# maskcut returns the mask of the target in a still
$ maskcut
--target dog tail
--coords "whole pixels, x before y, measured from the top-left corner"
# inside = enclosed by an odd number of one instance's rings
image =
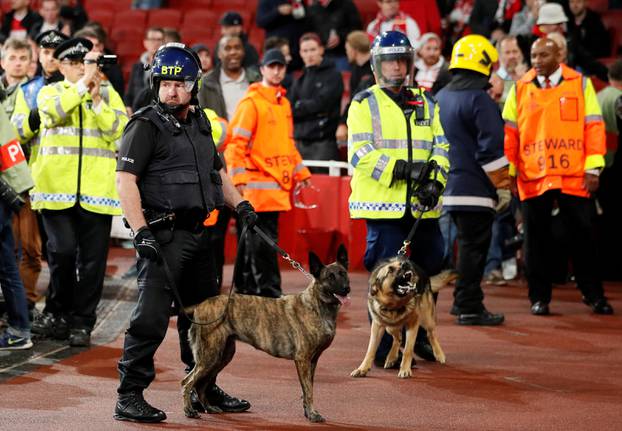
[[[431,288],[432,292],[436,293],[442,289],[450,284],[454,283],[458,277],[457,273],[454,270],[448,269],[430,278]]]

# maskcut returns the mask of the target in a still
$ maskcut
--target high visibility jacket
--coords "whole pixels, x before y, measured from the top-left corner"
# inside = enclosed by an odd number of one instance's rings
[[[356,95],[348,110],[348,160],[355,169],[351,181],[351,194],[349,200],[350,217],[354,218],[375,219],[397,219],[404,216],[408,203],[414,215],[419,216],[414,210],[418,201],[413,196],[411,203],[407,202],[407,181],[393,179],[393,170],[397,160],[410,160],[418,162],[436,161],[440,168],[436,180],[445,185],[449,168],[449,145],[440,122],[438,106],[432,96],[417,87],[410,90],[423,95],[426,118],[416,121],[414,113],[410,118],[409,126],[402,110],[379,86],[375,85]],[[439,218],[442,204],[441,198],[436,207],[424,213],[422,218]],[[410,139],[408,135],[410,126]]]
[[[227,129],[227,121],[219,116],[216,112],[208,108],[203,108],[203,112],[204,111],[210,123],[212,131],[212,137],[218,151],[223,151],[226,145]]]
[[[274,211],[286,211],[291,209],[290,192],[295,181],[301,181],[310,177],[310,171],[302,164],[302,158],[295,146],[293,138],[293,127],[291,107],[282,87],[276,88],[264,86],[260,83],[254,83],[249,88],[246,94],[240,101],[228,129],[228,143],[225,153],[229,173],[235,186],[245,184],[244,198],[250,201],[256,210],[261,212]]]
[[[533,69],[520,79],[509,93],[503,112],[505,123],[505,135],[504,148],[506,156],[510,163],[510,175],[518,175],[518,187],[521,200],[538,196],[551,189],[561,189],[563,193],[587,198],[589,194],[584,185],[585,171],[605,167],[604,155],[606,151],[605,127],[594,89],[590,80],[569,67],[562,65],[562,79],[556,87],[545,89],[539,88],[535,83],[537,73]]]
[[[31,166],[36,158],[39,147],[39,142],[38,129],[34,130],[33,131],[29,122],[29,117],[31,110],[24,95],[24,91],[20,88],[17,92],[13,114],[11,120],[16,130],[20,142],[30,156],[29,163]]]
[[[101,90],[102,100],[95,111],[90,93],[79,94],[77,85],[64,81],[42,87],[37,98],[41,119],[40,144],[39,152],[32,166],[32,171],[35,187],[30,194],[33,209],[38,210],[44,209],[59,210],[71,207],[77,203],[86,210],[99,214],[121,215],[121,210],[119,198],[115,187],[116,143],[121,136],[128,119],[123,102],[117,92],[107,83],[102,83]]]

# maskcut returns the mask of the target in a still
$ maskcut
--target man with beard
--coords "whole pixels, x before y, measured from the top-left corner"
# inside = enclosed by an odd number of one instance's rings
[[[212,211],[226,204],[235,208],[243,223],[252,228],[257,217],[251,205],[242,199],[226,173],[213,141],[209,122],[203,111],[195,106],[199,79],[201,75],[200,59],[192,50],[179,43],[168,43],[156,52],[151,67],[149,80],[154,102],[135,114],[124,132],[117,165],[117,181],[121,205],[127,221],[134,234],[134,243],[137,253],[139,295],[125,338],[123,353],[118,365],[120,380],[114,418],[118,420],[141,422],[159,422],[166,419],[166,414],[144,401],[143,392],[155,378],[154,356],[167,331],[171,303],[175,300],[179,313],[177,322],[182,360],[190,371],[195,363],[187,338],[191,323],[180,307],[196,304],[219,292],[210,253],[211,249],[203,222]],[[229,396],[214,383],[208,385],[205,394],[211,405],[227,412],[241,412],[250,408],[249,402]],[[205,411],[197,400],[196,408]]]

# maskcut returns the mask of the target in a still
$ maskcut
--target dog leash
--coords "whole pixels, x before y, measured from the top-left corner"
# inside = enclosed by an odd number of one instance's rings
[[[226,303],[223,313],[217,318],[207,322],[198,322],[192,319],[186,311],[168,264],[162,255],[160,259],[162,265],[167,283],[172,291],[175,298],[184,316],[193,324],[201,326],[208,326],[223,320],[227,313],[229,304],[231,299],[235,282],[235,267],[234,269]],[[300,263],[295,260],[263,231],[259,227],[255,225],[252,230],[257,234],[269,245],[279,253],[284,260],[311,280],[315,278],[304,269]],[[248,230],[245,224],[240,235],[240,241],[247,235]]]

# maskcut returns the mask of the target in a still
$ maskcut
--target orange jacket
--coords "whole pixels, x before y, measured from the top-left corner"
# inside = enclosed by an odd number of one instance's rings
[[[521,200],[538,196],[551,189],[561,189],[563,193],[587,198],[589,194],[584,185],[585,171],[602,168],[606,149],[604,123],[591,81],[574,70],[562,64],[562,79],[556,87],[544,90],[535,85],[536,73],[533,69],[517,82],[508,95],[503,113],[505,123],[505,154],[510,163],[510,175],[518,175],[518,187]]]
[[[225,152],[229,175],[231,175],[234,185],[246,185],[243,197],[251,202],[257,212],[291,210],[290,193],[295,181],[301,181],[310,177],[310,171],[302,164],[302,159],[295,146],[293,138],[293,127],[291,107],[283,88],[266,87],[259,83],[254,83],[250,87],[238,106],[228,128],[228,143]]]

